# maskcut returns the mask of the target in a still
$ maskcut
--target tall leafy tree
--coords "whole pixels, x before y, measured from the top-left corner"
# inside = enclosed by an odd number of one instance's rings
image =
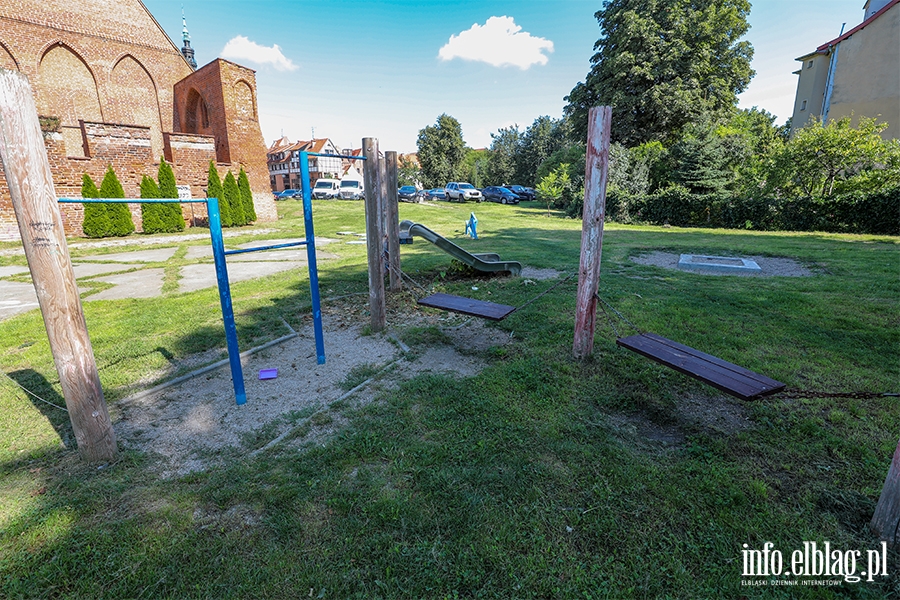
[[[670,150],[670,158],[674,164],[673,177],[674,181],[684,186],[692,193],[703,194],[721,192],[731,183],[733,176],[728,164],[728,155],[722,139],[707,122],[689,126],[685,134]]]
[[[750,2],[746,0],[607,0],[596,14],[601,30],[601,38],[595,43],[591,69],[584,82],[579,82],[567,97],[566,115],[571,118],[574,140],[585,140],[588,111],[592,106],[609,105],[613,106],[612,139],[630,146],[653,140],[671,142],[678,138],[684,126],[702,114],[726,114],[734,108],[738,94],[746,88],[754,74],[750,66],[754,50],[749,42],[739,40],[749,29]]]
[[[461,126],[458,120],[446,114],[442,114],[437,119],[435,125],[427,126],[419,131],[417,142],[419,163],[421,167],[423,184],[427,188],[443,186],[459,177],[460,171],[465,155],[465,146],[462,136]]]
[[[135,228],[128,205],[124,203],[110,203],[106,205],[107,207],[107,213],[109,216],[110,227],[108,235],[113,236],[125,236],[133,232]],[[105,174],[99,190],[100,198],[125,198],[124,190],[111,164]]]
[[[110,235],[111,227],[108,212],[108,205],[99,203],[88,203],[83,205],[84,209],[82,228],[84,233],[87,237],[96,238],[106,237]],[[82,185],[81,194],[82,198],[100,198],[100,193],[91,177],[86,172],[82,179]]]
[[[420,186],[422,177],[420,169],[418,165],[412,158],[405,156],[400,156],[398,163],[398,181],[401,186],[407,185]]]
[[[531,186],[536,184],[536,173],[542,162],[552,154],[566,145],[565,126],[564,121],[555,119],[548,116],[539,116],[525,131],[521,137],[516,163],[516,172],[514,178],[514,183]]]
[[[485,149],[480,149],[476,150],[468,148],[461,169],[461,178],[479,188],[484,187],[487,180],[490,158],[490,151]]]
[[[178,198],[178,193],[176,181],[172,167],[161,156],[158,172],[159,190],[160,198]],[[167,203],[165,204],[158,204],[162,208],[160,212],[164,223],[164,231],[169,232],[183,231],[185,226],[183,215],[180,203]]]
[[[506,185],[513,184],[515,179],[517,158],[521,150],[522,135],[517,125],[499,129],[496,134],[491,133],[492,143],[490,149],[490,160],[488,166],[487,180],[492,185]]]
[[[221,180],[215,167],[215,163],[211,160],[209,165],[208,174],[207,198],[217,198],[219,207],[221,224],[222,227],[231,227],[233,224],[230,208],[225,199]]]
[[[252,192],[250,186],[248,177],[242,166],[241,167],[237,181],[243,204],[245,223],[250,223],[257,220],[257,216],[254,205]]]
[[[240,226],[246,224],[240,192],[236,180],[230,170],[226,175],[223,184],[223,191],[225,202],[230,208],[233,226]]]

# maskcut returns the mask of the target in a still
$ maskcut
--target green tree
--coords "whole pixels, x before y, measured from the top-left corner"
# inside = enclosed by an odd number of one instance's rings
[[[96,238],[108,237],[111,233],[111,226],[107,209],[109,205],[98,203],[88,203],[83,205],[84,209],[84,213],[82,225],[83,232],[87,237]],[[100,193],[92,179],[86,172],[82,179],[82,185],[81,194],[82,198],[100,198]]]
[[[462,136],[461,124],[454,117],[442,113],[437,119],[435,125],[426,127],[419,131],[417,142],[419,162],[421,166],[423,185],[427,188],[443,186],[459,177],[462,163],[465,156],[465,146]]]
[[[684,126],[703,114],[721,115],[729,113],[735,107],[737,95],[747,87],[755,72],[749,67],[754,52],[750,43],[738,41],[749,29],[750,2],[746,0],[607,0],[595,15],[601,30],[601,36],[594,46],[596,52],[591,60],[592,66],[584,82],[579,82],[567,97],[566,115],[571,117],[573,140],[586,140],[588,111],[592,106],[607,105],[613,106],[612,139],[630,146],[653,140],[671,142],[678,138]]]
[[[570,180],[575,187],[581,187],[584,185],[585,165],[585,146],[573,145],[558,150],[552,154],[545,160],[541,164],[537,171],[536,179],[539,183],[553,171],[557,169],[561,164],[566,164]]]
[[[147,234],[153,234],[167,231],[165,211],[162,209],[167,205],[158,203],[142,203],[141,208],[143,232]],[[156,199],[160,198],[160,190],[155,180],[145,175],[143,175],[140,185],[140,197],[143,199]]]
[[[728,167],[728,156],[722,140],[709,124],[701,123],[688,127],[684,135],[670,150],[670,157],[674,166],[672,177],[675,183],[682,185],[695,194],[721,193],[733,179],[732,173]]]
[[[135,228],[128,205],[124,203],[110,203],[106,205],[110,223],[109,236],[126,236],[131,233],[134,232]],[[125,198],[124,190],[115,173],[111,165],[109,166],[100,187],[99,192],[101,198]]]
[[[812,197],[829,197],[838,187],[843,191],[858,191],[876,192],[882,189],[900,183],[900,145],[896,141],[886,142],[878,135],[887,127],[888,123],[879,123],[873,118],[860,117],[857,128],[851,127],[851,116],[823,124],[821,120],[813,119],[804,127],[796,131],[790,140],[777,154],[772,163],[767,183],[769,188],[786,194],[797,193]]]
[[[222,227],[231,227],[233,224],[230,208],[227,203],[225,198],[221,180],[215,167],[215,163],[211,160],[209,165],[208,174],[207,198],[217,198],[219,207],[220,217]]]
[[[650,173],[648,161],[643,159],[635,149],[629,149],[618,143],[610,144],[609,158],[608,187],[610,191],[621,191],[630,195],[640,195],[648,193],[650,185]]]
[[[516,172],[511,183],[532,186],[537,183],[536,174],[542,162],[555,152],[566,146],[566,123],[562,120],[557,120],[547,116],[539,116],[526,130],[521,137],[516,162]]]
[[[538,199],[547,203],[548,217],[550,216],[550,210],[551,206],[556,206],[564,209],[572,200],[572,180],[569,171],[570,164],[561,163],[539,181],[535,189]]]
[[[398,181],[400,186],[410,185],[418,187],[422,185],[421,182],[422,177],[418,165],[413,159],[406,156],[400,156],[398,163]]]
[[[176,180],[171,166],[161,156],[158,171],[159,190],[160,198],[171,199],[178,199],[178,193]],[[163,221],[164,232],[172,232],[183,231],[185,227],[184,219],[180,203],[168,203],[156,205],[161,207],[161,213]]]
[[[240,192],[238,185],[231,171],[228,171],[223,183],[223,191],[225,202],[229,206],[231,213],[233,226],[240,226],[245,224],[245,220]]]
[[[511,185],[515,180],[517,160],[520,150],[522,135],[517,125],[499,129],[497,133],[491,133],[492,142],[490,149],[490,158],[487,171],[487,181],[492,185]]]
[[[761,192],[771,158],[781,149],[786,141],[789,130],[774,124],[776,116],[766,111],[754,107],[749,109],[741,109],[734,113],[729,120],[716,128],[716,134],[721,140],[727,156],[728,167],[733,173],[734,191],[739,195],[753,197]]]
[[[490,151],[486,149],[480,149],[476,150],[468,148],[462,165],[460,178],[464,179],[468,182],[479,188],[486,186],[490,159]]]
[[[250,186],[248,177],[242,166],[241,167],[237,181],[243,203],[245,223],[250,223],[257,220],[257,216],[253,199],[252,191]]]

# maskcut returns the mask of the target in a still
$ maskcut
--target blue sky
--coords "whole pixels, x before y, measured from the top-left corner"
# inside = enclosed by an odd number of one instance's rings
[[[367,1],[329,0],[310,1],[184,0],[184,11],[199,66],[220,56],[256,69],[260,123],[267,145],[283,134],[293,140],[327,136],[341,148],[359,147],[362,137],[377,137],[383,150],[415,152],[417,132],[445,112],[460,120],[466,144],[474,148],[490,146],[490,133],[517,123],[523,130],[539,115],[561,116],[565,97],[576,83],[585,78],[599,29],[593,14],[602,6],[599,0],[440,1],[422,0]],[[796,84],[797,58],[838,35],[844,21],[849,29],[862,21],[864,0],[757,0],[753,5],[747,38],[755,48],[753,67],[758,73],[740,100],[740,107],[760,106],[776,115],[780,124],[790,117]],[[181,0],[143,0],[177,46],[181,47]]]

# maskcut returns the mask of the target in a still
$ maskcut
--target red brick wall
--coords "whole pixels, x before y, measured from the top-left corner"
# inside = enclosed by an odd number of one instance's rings
[[[128,196],[138,197],[141,175],[156,176],[160,155],[172,153],[178,184],[190,183],[194,197],[203,197],[209,160],[216,158],[236,174],[242,165],[249,174],[260,222],[277,218],[268,185],[264,145],[255,111],[255,72],[220,59],[194,72],[140,1],[134,0],[1,0],[0,5],[0,67],[17,69],[29,76],[39,113],[60,118],[60,130],[44,134],[58,196],[80,196],[81,176],[87,171],[99,185],[108,164],[112,164]],[[179,117],[176,89],[183,78],[194,79],[209,95],[205,118],[211,125],[191,132],[209,135],[196,147],[175,144],[176,148],[169,147],[176,132],[187,131]],[[5,180],[0,172],[0,240],[18,240],[19,235]],[[67,235],[81,235],[81,205],[61,205]],[[247,82],[242,94],[234,92],[235,79]],[[139,227],[139,210],[132,209]],[[242,103],[233,96],[252,99]]]

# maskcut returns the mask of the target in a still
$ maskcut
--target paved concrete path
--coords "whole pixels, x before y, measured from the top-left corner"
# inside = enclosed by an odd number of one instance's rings
[[[179,247],[166,247],[73,258],[73,268],[81,293],[91,291],[91,281],[113,284],[113,287],[83,297],[83,301],[151,298],[161,294],[165,273],[164,265],[176,255]],[[235,255],[228,258],[228,273],[230,282],[244,281],[307,266],[307,251],[303,245],[291,248]],[[217,281],[210,243],[202,243],[208,240],[208,235],[176,236],[168,243],[196,243],[189,246],[183,260],[196,262],[179,268],[179,291],[186,292],[217,286]],[[0,266],[0,320],[38,308],[37,297],[26,266]],[[79,242],[69,246],[74,248],[127,246],[127,240],[105,240],[96,242]],[[238,245],[237,248],[246,249],[295,242],[303,239],[261,240]],[[333,254],[317,251],[318,261],[337,257]],[[336,241],[319,237],[316,241],[317,248]],[[136,246],[146,244],[148,240],[139,238],[134,241]],[[156,238],[155,243],[167,243],[166,238]],[[16,255],[7,250],[6,255]]]

